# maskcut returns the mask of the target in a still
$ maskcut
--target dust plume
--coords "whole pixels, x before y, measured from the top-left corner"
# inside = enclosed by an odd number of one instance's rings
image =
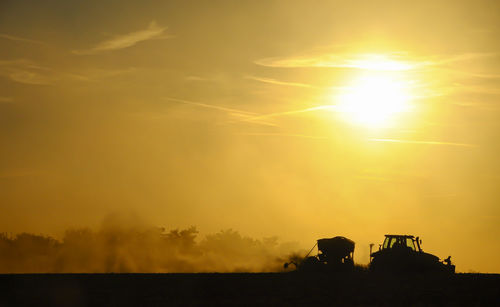
[[[24,233],[14,235],[0,234],[0,273],[135,273],[202,272],[266,272],[279,271],[289,255],[297,251],[297,246],[293,243],[279,243],[277,237],[255,239],[241,235],[238,231],[230,229],[207,235],[198,241],[198,230],[195,226],[184,229],[175,229],[167,231],[163,228],[147,226],[140,223],[123,225],[114,218],[106,218],[99,230],[95,231],[88,228],[68,229],[60,241],[49,236]]]

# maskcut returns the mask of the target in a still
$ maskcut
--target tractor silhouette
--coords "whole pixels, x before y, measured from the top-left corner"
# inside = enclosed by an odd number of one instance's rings
[[[389,272],[394,273],[455,273],[455,267],[451,262],[451,255],[441,262],[437,256],[424,252],[421,248],[421,240],[417,237],[410,235],[385,235],[385,239],[378,251],[371,253],[371,259],[369,267],[370,271],[385,273]]]

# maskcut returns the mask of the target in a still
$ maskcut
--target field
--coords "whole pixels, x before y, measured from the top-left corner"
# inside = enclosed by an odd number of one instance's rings
[[[487,306],[500,305],[500,274],[457,274],[453,276],[377,276],[362,272],[352,274],[331,276],[308,274],[301,274],[293,273],[241,273],[221,274],[213,273],[191,274],[22,274],[0,275],[1,294],[0,299],[0,306],[38,306],[42,305],[61,306],[154,306],[175,305],[263,305],[295,305],[317,304],[326,305],[442,305]]]

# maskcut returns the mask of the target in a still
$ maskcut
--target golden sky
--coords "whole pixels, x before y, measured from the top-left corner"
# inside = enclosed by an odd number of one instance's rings
[[[421,235],[424,249],[442,258],[451,255],[459,271],[500,272],[500,144],[500,1],[157,1],[9,0],[0,2],[0,231],[58,234],[68,227],[97,225],[108,212],[135,212],[150,223],[170,228],[196,225],[202,233],[231,228],[254,237],[277,235],[284,241],[299,241],[307,248],[318,238],[344,235],[356,241],[356,262],[368,262],[368,243],[380,244],[386,232]]]

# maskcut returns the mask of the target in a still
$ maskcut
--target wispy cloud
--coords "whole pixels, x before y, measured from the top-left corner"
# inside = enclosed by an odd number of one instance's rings
[[[473,73],[468,74],[473,77],[485,79],[500,79],[500,74],[487,74]]]
[[[468,77],[487,80],[490,79],[494,80],[495,79],[500,79],[500,74],[496,73],[481,73],[463,70],[464,69],[450,69],[452,68],[447,69],[443,68],[442,70],[450,74],[457,75],[463,77]]]
[[[158,26],[156,22],[152,21],[149,25],[147,29],[143,30],[135,31],[124,35],[120,35],[108,40],[102,42],[98,44],[94,47],[89,49],[79,50],[74,50],[73,53],[79,55],[90,55],[99,53],[109,51],[117,50],[126,48],[131,47],[141,42],[154,39],[165,39],[173,37],[165,33],[167,27],[162,27]]]
[[[37,40],[29,39],[21,37],[9,35],[7,34],[0,34],[0,38],[12,41],[14,41],[28,43],[40,45],[46,45],[45,43]]]
[[[16,70],[9,74],[10,79],[17,82],[26,84],[37,85],[48,85],[53,84],[54,79],[44,75],[37,72],[22,70]]]
[[[400,71],[411,70],[431,66],[437,66],[455,62],[473,60],[481,58],[498,56],[498,53],[480,52],[472,52],[450,55],[411,56],[405,52],[396,52],[380,54],[370,53],[355,53],[329,52],[323,50],[320,52],[314,50],[297,55],[278,57],[272,57],[256,60],[254,63],[261,66],[285,68],[315,67],[338,68],[349,68],[366,70],[387,71]]]
[[[41,65],[31,60],[23,59],[15,59],[11,60],[0,60],[0,76],[6,77],[12,81],[25,84],[36,85],[52,85],[64,81],[79,81],[94,82],[101,81],[104,79],[111,78],[131,73],[137,71],[137,68],[131,67],[120,69],[116,69],[90,68],[82,70],[62,71]]]
[[[33,61],[25,59],[13,59],[9,60],[0,60],[0,67],[12,67],[14,66],[40,70],[50,70],[49,68],[44,66],[40,65]]]
[[[297,68],[302,67],[319,67],[342,68],[350,68],[370,70],[398,71],[414,69],[417,66],[425,64],[409,60],[400,53],[382,54],[363,54],[341,53],[320,53],[312,52],[294,56],[282,57],[273,57],[260,59],[254,62],[255,64],[268,67]]]
[[[438,65],[451,63],[456,62],[474,60],[482,58],[495,57],[499,55],[498,53],[488,52],[467,52],[469,53],[465,53],[448,56],[437,56],[429,57],[431,60],[431,64]]]
[[[441,145],[450,146],[469,147],[476,147],[478,146],[474,144],[460,143],[451,142],[433,141],[426,141],[410,140],[388,139],[381,139],[375,138],[373,139],[369,139],[369,141],[376,142],[400,143],[407,144],[411,144],[432,145]]]
[[[129,68],[117,69],[106,69],[96,68],[90,69],[83,71],[79,71],[81,72],[67,74],[67,76],[77,80],[93,82],[99,82],[104,79],[111,78],[128,74],[132,73],[137,71],[138,69],[134,67],[127,67]]]
[[[294,82],[290,82],[278,80],[270,78],[259,77],[255,76],[252,76],[248,75],[250,76],[245,76],[246,79],[248,79],[264,83],[287,86],[298,87],[309,88],[313,88],[314,86],[307,84]]]
[[[0,60],[0,75],[7,77],[13,81],[20,83],[34,85],[48,85],[52,84],[58,78],[55,73],[48,68],[40,65],[32,61],[23,59],[17,59],[15,60]]]

